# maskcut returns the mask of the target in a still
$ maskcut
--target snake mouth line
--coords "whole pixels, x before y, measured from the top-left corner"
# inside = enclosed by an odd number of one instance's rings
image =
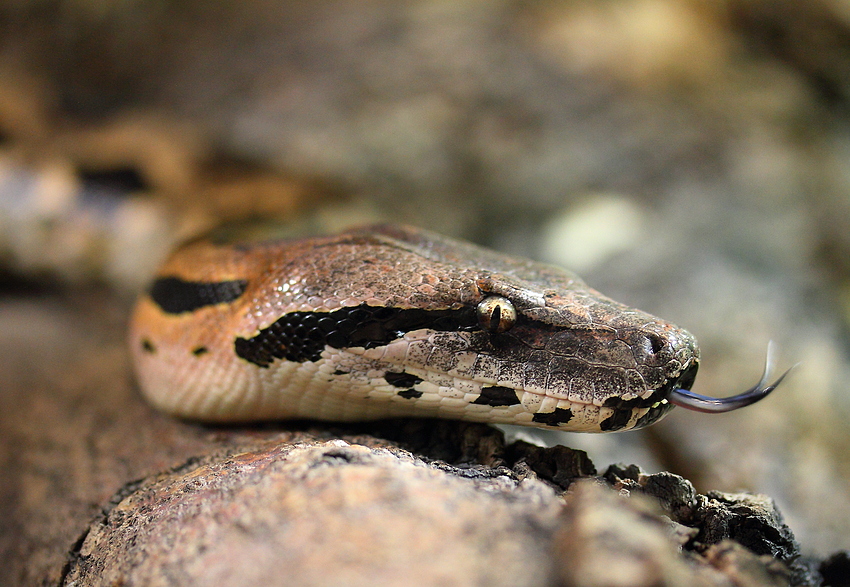
[[[694,360],[679,376],[668,379],[662,386],[643,397],[636,397],[628,400],[617,397],[610,397],[600,404],[570,400],[571,407],[560,406],[549,412],[534,412],[533,422],[557,429],[567,424],[573,418],[573,414],[587,407],[596,406],[612,410],[608,416],[598,422],[599,431],[606,432],[642,428],[660,420],[675,407],[669,400],[669,396],[673,390],[690,387],[695,379],[698,365]],[[521,398],[525,394],[531,394],[543,398],[550,397],[543,391],[501,384],[495,380],[482,385],[480,394],[473,404],[488,405],[494,408],[508,408],[524,403]],[[416,383],[433,380],[429,375],[441,376],[440,372],[424,369],[408,369],[400,373],[388,373],[385,379],[393,385],[401,387],[414,387]],[[418,397],[422,394],[410,388],[398,393],[403,397]],[[528,410],[532,412],[532,407],[528,405]]]
[[[614,409],[614,414],[600,422],[600,429],[606,432],[627,429],[637,429],[645,427],[658,421],[674,408],[674,404],[670,402],[670,397],[676,389],[689,389],[695,380],[698,369],[698,362],[694,359],[678,376],[667,379],[663,385],[645,397],[639,397],[628,400],[615,397],[610,398],[604,402],[602,406]],[[636,410],[648,410],[637,419],[633,425],[629,426]]]

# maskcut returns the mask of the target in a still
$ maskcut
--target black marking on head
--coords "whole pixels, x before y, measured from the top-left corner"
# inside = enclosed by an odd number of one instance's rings
[[[149,291],[150,298],[165,312],[169,314],[178,314],[193,311],[203,307],[234,301],[244,293],[248,282],[244,280],[235,280],[215,282],[205,282],[185,281],[177,277],[165,277],[155,280]]]
[[[388,383],[396,387],[400,387],[409,388],[423,381],[424,380],[412,374],[404,373],[387,372],[384,377],[387,382]]]
[[[480,395],[471,403],[481,405],[487,405],[495,407],[515,405],[520,403],[516,390],[501,386],[491,386],[489,387],[482,387]]]
[[[632,415],[632,409],[616,409],[613,414],[600,423],[600,431],[607,431],[611,432],[621,430],[626,427]]]
[[[668,379],[657,389],[645,398],[634,398],[630,400],[623,400],[617,397],[610,397],[603,403],[603,407],[610,407],[615,409],[615,413],[600,423],[600,430],[605,431],[615,431],[623,429],[631,418],[633,408],[650,408],[647,412],[637,420],[632,429],[639,429],[650,425],[658,421],[671,410],[674,406],[668,402],[660,403],[667,398],[674,388],[690,389],[694,381],[699,366],[695,361],[677,379]]]
[[[209,352],[208,348],[204,346],[199,346],[192,350],[192,354],[196,356],[200,356]]]
[[[535,413],[532,419],[533,422],[542,423],[555,426],[568,423],[574,416],[570,408],[556,408],[553,412],[545,413]]]
[[[397,395],[406,399],[415,399],[421,397],[423,394],[423,392],[412,389],[408,389],[397,392]]]
[[[645,398],[636,397],[630,400],[624,400],[618,397],[610,397],[603,402],[604,407],[614,408],[615,413],[601,422],[599,427],[603,431],[615,431],[624,429],[631,417],[633,408],[650,408],[647,412],[637,420],[632,429],[639,429],[650,425],[658,421],[671,410],[674,406],[668,402],[660,403],[667,398],[674,388],[690,389],[693,384],[699,365],[694,361],[677,379],[670,378],[664,381],[662,385]]]
[[[152,354],[156,352],[156,348],[150,340],[144,337],[141,341],[141,346],[142,350],[148,353]]]
[[[654,408],[650,408],[648,412],[638,419],[633,429],[639,429],[650,425],[656,422],[673,409],[674,405],[666,402]]]
[[[350,372],[337,369],[337,370],[334,371],[333,375],[338,376],[349,374],[349,373]]]
[[[247,339],[239,337],[235,339],[235,351],[238,356],[265,369],[277,358],[297,362],[318,361],[326,345],[338,349],[354,347],[372,348],[385,345],[404,336],[408,332],[426,328],[438,331],[457,331],[474,330],[479,328],[474,307],[454,310],[438,310],[404,309],[389,307],[375,307],[362,304],[358,306],[342,308],[331,312],[293,312],[286,314],[251,338]]]
[[[630,410],[633,408],[645,408],[650,407],[664,399],[668,392],[664,390],[656,390],[645,398],[637,397],[630,400],[625,400],[615,396],[607,398],[602,405],[604,407],[610,407],[616,410]]]

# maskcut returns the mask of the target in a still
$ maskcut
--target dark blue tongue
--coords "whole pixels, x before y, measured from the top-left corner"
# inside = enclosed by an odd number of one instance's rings
[[[759,401],[771,393],[783,380],[794,367],[794,365],[786,371],[772,384],[767,384],[770,373],[773,369],[774,359],[773,345],[769,344],[763,375],[758,383],[743,393],[730,397],[718,398],[697,394],[685,388],[672,389],[667,399],[670,403],[691,410],[707,413],[721,413],[736,410]]]

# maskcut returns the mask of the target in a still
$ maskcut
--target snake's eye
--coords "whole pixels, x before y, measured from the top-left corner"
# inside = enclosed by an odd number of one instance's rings
[[[517,316],[516,310],[511,302],[506,298],[499,296],[490,296],[481,301],[477,307],[477,312],[479,323],[483,329],[493,334],[503,333],[508,330],[515,324]]]

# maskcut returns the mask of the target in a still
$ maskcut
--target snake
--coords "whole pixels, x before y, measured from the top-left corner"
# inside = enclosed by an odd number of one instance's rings
[[[398,417],[433,417],[581,432],[610,432],[642,428],[660,420],[675,406],[709,413],[726,412],[749,405],[767,396],[788,372],[769,385],[770,354],[760,382],[740,395],[717,398],[690,392],[698,369],[699,350],[694,336],[669,322],[606,297],[565,269],[505,254],[411,226],[385,224],[351,229],[336,235],[288,238],[236,229],[218,230],[183,244],[164,262],[147,290],[139,298],[130,318],[129,342],[141,393],[155,408],[185,419],[211,423],[298,419],[345,422]]]

